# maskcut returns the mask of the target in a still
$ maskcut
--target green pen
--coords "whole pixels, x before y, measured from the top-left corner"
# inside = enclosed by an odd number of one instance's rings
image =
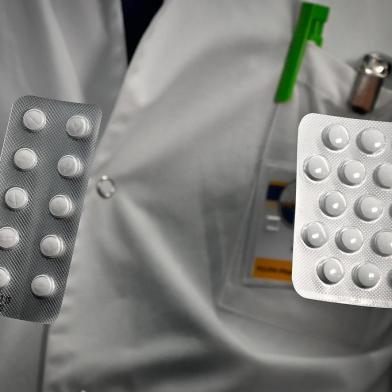
[[[305,2],[302,4],[300,14],[294,34],[286,57],[284,66],[276,93],[275,98],[275,102],[279,103],[288,101],[291,97],[294,89],[299,71],[304,57],[306,46],[308,41],[313,41],[316,45],[321,46],[323,41],[322,35],[324,24],[328,20],[329,7],[311,3]]]

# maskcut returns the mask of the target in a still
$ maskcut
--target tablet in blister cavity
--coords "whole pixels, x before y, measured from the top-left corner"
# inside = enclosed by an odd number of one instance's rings
[[[309,114],[303,118],[299,126],[297,160],[296,203],[293,258],[293,283],[297,292],[305,298],[357,305],[392,308],[392,123],[347,118],[316,114]]]
[[[0,168],[0,196],[2,200],[0,208],[0,315],[34,322],[49,323],[55,320],[60,310],[71,260],[88,180],[88,170],[93,157],[101,119],[101,110],[94,105],[68,102],[31,96],[18,98],[12,108],[1,153]]]

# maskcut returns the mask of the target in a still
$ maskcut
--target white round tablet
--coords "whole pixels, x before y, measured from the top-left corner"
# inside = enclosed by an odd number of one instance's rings
[[[73,204],[69,196],[65,195],[55,195],[49,202],[49,210],[52,215],[57,218],[63,218],[67,217],[71,215],[73,211]]]
[[[360,149],[364,152],[369,154],[373,154],[378,152],[384,148],[385,144],[385,136],[382,132],[375,128],[369,128],[364,130],[359,134],[358,139],[358,144]]]
[[[373,246],[376,252],[381,255],[384,256],[391,256],[392,254],[392,232],[390,231],[381,231],[377,233],[376,233],[373,238]]]
[[[58,171],[62,177],[71,178],[77,177],[81,175],[83,171],[83,165],[80,160],[76,157],[71,155],[66,155],[62,157],[61,157],[59,161],[58,162]]]
[[[349,142],[349,135],[347,129],[343,126],[339,124],[333,124],[328,126],[323,130],[322,134],[322,138],[325,145],[329,148],[333,150],[340,150],[347,146]]]
[[[380,278],[380,273],[379,269],[375,264],[371,263],[365,263],[355,268],[354,273],[354,280],[356,284],[363,288],[370,288],[375,286],[379,282]]]
[[[323,223],[317,222],[312,222],[305,225],[302,230],[302,239],[309,247],[316,248],[323,246],[327,242],[328,238],[328,234],[325,227]]]
[[[47,275],[37,275],[32,281],[31,285],[31,289],[34,295],[38,297],[44,298],[49,297],[54,293],[55,289],[55,283],[52,277],[51,277]]]
[[[334,258],[330,258],[321,262],[318,268],[318,272],[320,279],[329,284],[334,284],[339,282],[343,278],[344,274],[344,269],[341,262]]]
[[[46,117],[44,113],[44,112],[39,109],[31,109],[27,111],[26,111],[23,116],[23,123],[26,128],[32,131],[36,131],[40,130],[44,128],[46,124]]]
[[[25,170],[25,171],[33,169],[36,165],[38,160],[36,153],[32,150],[27,148],[22,148],[18,150],[17,150],[14,155],[14,162],[15,166],[21,170]]]
[[[323,212],[328,216],[335,217],[339,216],[346,210],[347,204],[343,194],[337,191],[331,191],[321,196],[320,201],[320,206]]]
[[[15,247],[19,242],[19,235],[18,231],[11,227],[4,227],[0,228],[0,248],[5,249],[10,249]]]
[[[356,203],[355,210],[358,216],[362,219],[367,221],[371,221],[375,220],[381,216],[383,212],[383,203],[377,198],[373,196],[362,196]]]
[[[0,289],[5,288],[9,283],[11,278],[9,273],[5,268],[1,267],[0,268]]]
[[[28,194],[27,193],[24,189],[17,187],[13,187],[9,189],[8,189],[6,193],[5,194],[5,202],[6,204],[10,209],[17,210],[24,208],[27,204],[29,200]]]
[[[64,252],[65,250],[65,245],[63,239],[56,235],[47,235],[41,240],[40,245],[40,250],[41,252],[45,257],[52,258],[60,257]]]
[[[343,163],[339,170],[339,174],[340,178],[345,184],[355,186],[353,185],[358,185],[364,181],[366,173],[365,167],[360,161],[351,160]]]
[[[91,126],[89,120],[85,117],[80,115],[77,115],[73,116],[67,121],[66,128],[67,133],[72,137],[78,139],[87,137],[90,133],[91,129]]]
[[[330,171],[330,167],[328,162],[324,157],[320,156],[313,156],[306,159],[304,168],[307,175],[312,179],[316,181],[320,181],[324,179],[329,175]]]
[[[376,181],[381,187],[389,189],[392,188],[392,164],[388,163],[386,163],[377,167],[375,171],[375,179]]]
[[[363,236],[360,230],[356,228],[347,227],[340,230],[337,235],[336,240],[338,246],[341,250],[345,252],[350,253],[357,251],[360,249],[363,243]]]

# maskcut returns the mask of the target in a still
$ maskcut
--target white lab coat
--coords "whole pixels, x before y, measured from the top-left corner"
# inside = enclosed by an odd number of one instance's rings
[[[22,1],[0,2],[0,79],[4,88],[0,93],[3,125],[11,103],[18,95],[33,94],[101,104],[106,119],[91,178],[60,318],[44,334],[40,326],[14,320],[0,320],[0,373],[4,392],[40,391],[45,392],[149,392],[364,391],[389,391],[392,352],[392,312],[385,310],[358,308],[303,300],[293,291],[248,288],[236,283],[228,269],[241,237],[241,225],[246,219],[246,209],[253,188],[261,144],[275,108],[273,97],[298,11],[298,3],[292,1],[260,0],[167,0],[146,33],[125,75],[125,58],[120,3],[100,1]],[[289,128],[296,129],[299,114],[306,110],[335,111],[343,105],[355,73],[346,63],[373,49],[392,52],[389,27],[380,24],[392,9],[390,2],[379,2],[376,9],[358,7],[358,2],[348,1],[343,4],[333,3],[323,50],[310,46],[295,97],[280,118]],[[98,195],[95,183],[105,174],[116,183],[116,192],[107,200]],[[390,102],[389,93],[384,91],[379,106]],[[387,110],[379,110],[380,116],[388,117]],[[280,135],[283,144],[287,135]]]

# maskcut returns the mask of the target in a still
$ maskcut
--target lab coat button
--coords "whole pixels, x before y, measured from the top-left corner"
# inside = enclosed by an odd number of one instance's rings
[[[107,199],[112,197],[116,191],[116,187],[114,182],[112,179],[105,175],[103,175],[99,180],[97,183],[97,191],[100,196]]]

